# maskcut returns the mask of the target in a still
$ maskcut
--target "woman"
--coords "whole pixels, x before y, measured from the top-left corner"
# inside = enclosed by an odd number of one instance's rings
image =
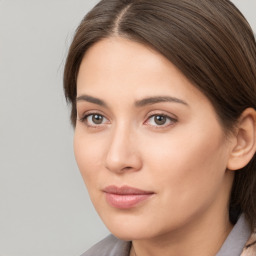
[[[128,255],[132,256],[159,255],[163,256],[206,255],[256,255],[254,230],[256,226],[256,92],[256,45],[252,31],[241,13],[227,0],[102,0],[84,19],[78,28],[67,57],[64,76],[64,86],[66,98],[72,104],[71,119],[75,129],[74,144],[76,160],[95,208],[112,235],[97,244],[83,255]]]

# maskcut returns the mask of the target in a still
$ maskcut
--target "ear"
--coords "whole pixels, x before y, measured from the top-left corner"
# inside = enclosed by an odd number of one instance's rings
[[[235,141],[236,141],[234,146],[233,146],[231,154],[228,162],[227,169],[232,170],[237,170],[242,168],[246,166],[250,161],[253,157],[256,151],[256,111],[252,108],[247,108],[241,115],[238,123],[236,129]]]

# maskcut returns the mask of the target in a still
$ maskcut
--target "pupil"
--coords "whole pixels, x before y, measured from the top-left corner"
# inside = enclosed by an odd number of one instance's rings
[[[155,118],[155,123],[159,125],[161,125],[165,124],[166,120],[166,117],[164,116],[155,116],[154,120]]]
[[[93,115],[92,119],[95,124],[101,124],[103,119],[104,118],[100,115]]]

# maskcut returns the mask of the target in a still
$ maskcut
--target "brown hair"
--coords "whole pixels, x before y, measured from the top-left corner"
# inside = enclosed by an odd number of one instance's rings
[[[123,37],[151,46],[171,61],[200,91],[206,95],[213,105],[225,131],[231,131],[242,112],[249,107],[256,109],[256,45],[253,33],[248,23],[236,7],[228,0],[163,0],[159,1],[151,0],[102,0],[85,16],[78,28],[69,50],[64,73],[64,89],[67,100],[72,104],[71,117],[72,123],[75,127],[76,119],[76,80],[82,58],[89,47],[104,38],[115,36]],[[236,171],[230,202],[230,221],[235,222],[239,214],[243,211],[253,230],[256,226],[256,154],[249,164],[241,170]]]

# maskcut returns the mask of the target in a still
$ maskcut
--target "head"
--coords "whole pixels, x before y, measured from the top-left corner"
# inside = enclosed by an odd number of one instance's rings
[[[102,219],[110,229],[115,225],[109,216],[105,216],[104,210],[127,220],[127,215],[133,213],[132,222],[141,212],[146,220],[143,209],[120,209],[99,203],[100,199],[93,189],[104,190],[105,185],[119,184],[140,186],[139,181],[145,181],[146,185],[142,188],[156,194],[155,198],[160,194],[162,203],[167,205],[169,199],[173,202],[167,210],[177,209],[177,214],[182,215],[183,219],[174,218],[176,225],[170,224],[174,229],[204,212],[215,199],[220,211],[227,211],[232,224],[240,213],[244,212],[252,228],[256,227],[256,196],[255,121],[256,97],[256,46],[253,33],[245,19],[232,3],[227,0],[204,0],[200,1],[186,0],[179,1],[173,0],[156,1],[152,0],[102,0],[85,17],[78,28],[68,54],[64,75],[64,88],[66,97],[71,104],[71,120],[75,130],[75,152],[78,164],[94,204]],[[180,214],[188,211],[186,205],[204,193],[208,196],[190,206],[191,214]],[[169,213],[161,213],[157,210],[151,218],[167,217]],[[161,191],[160,187],[154,187],[154,181],[167,189],[169,185],[174,189]],[[97,128],[85,128],[84,121],[88,124],[98,124]],[[162,207],[160,203],[152,204],[153,208]],[[121,149],[124,145],[129,145],[124,153]],[[102,187],[95,188],[95,179]],[[159,96],[151,105],[153,95]],[[96,115],[92,115],[91,109],[97,109]],[[154,127],[159,125],[162,129],[156,131]],[[171,97],[172,107],[168,106]]]

